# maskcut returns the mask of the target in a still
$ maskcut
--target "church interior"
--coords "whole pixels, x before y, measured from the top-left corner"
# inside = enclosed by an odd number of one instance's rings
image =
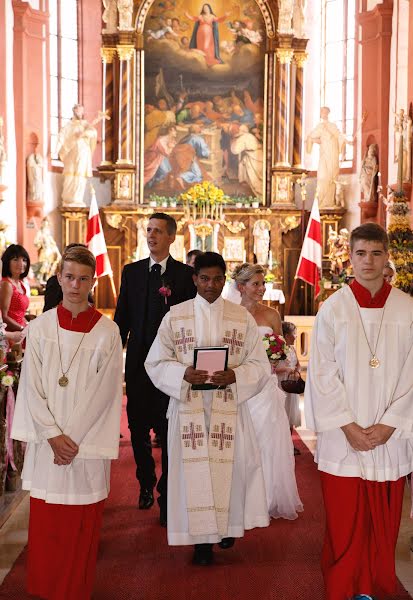
[[[297,325],[297,354],[302,365],[307,366],[313,321],[320,303],[352,279],[348,233],[360,224],[373,221],[391,232],[398,222],[391,211],[395,193],[404,199],[408,216],[412,201],[413,35],[413,1],[397,0],[214,0],[208,4],[193,0],[1,0],[0,5],[0,257],[10,243],[23,245],[31,258],[29,314],[42,313],[46,280],[54,274],[66,244],[91,242],[91,221],[98,225],[106,259],[93,296],[98,309],[113,319],[124,265],[149,257],[145,234],[149,218],[155,211],[169,214],[177,221],[177,234],[170,255],[184,263],[190,250],[215,251],[225,259],[229,273],[244,262],[263,264],[267,291],[263,300]],[[22,448],[15,442],[17,473],[7,468],[7,389],[0,385],[0,598],[24,598],[21,554],[27,539],[28,497],[18,488]],[[186,578],[184,557],[175,568],[158,529],[140,517],[132,534],[148,539],[148,545],[136,541],[136,551],[153,553],[144,569],[155,567],[157,553],[167,577]],[[191,594],[178,581],[175,595],[167,587],[143,594],[107,592],[109,561],[98,568],[97,598],[187,599],[204,598],[206,575],[194,580]],[[402,242],[394,247],[395,285],[413,295],[413,220],[406,218]],[[413,556],[413,537],[406,497],[397,555],[397,574],[404,587],[398,598],[410,598],[413,591],[410,561]],[[322,588],[310,593],[311,576],[303,596],[288,590],[289,570],[283,570],[278,595],[262,588],[261,598],[322,598]],[[309,479],[315,435],[302,424],[298,431],[309,455],[298,468],[311,496]],[[313,219],[319,224],[318,253],[302,258]],[[251,539],[258,557],[252,581],[261,576],[272,586],[259,541]],[[241,553],[231,583],[243,598],[241,582],[252,592],[241,567],[248,568]],[[316,263],[317,279],[300,275],[303,259]],[[117,527],[111,503],[105,545],[109,544],[111,527]],[[210,15],[214,24],[200,28],[198,14]],[[122,455],[133,471],[125,440],[121,440]],[[223,587],[216,586],[217,598],[228,598]],[[128,497],[117,492],[116,501],[128,504]],[[290,529],[284,525],[280,535],[291,536]],[[114,475],[120,483],[123,470]]]

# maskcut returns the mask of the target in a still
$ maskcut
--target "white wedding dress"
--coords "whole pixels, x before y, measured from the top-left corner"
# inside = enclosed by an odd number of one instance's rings
[[[293,447],[288,419],[285,408],[285,393],[279,389],[277,375],[272,375],[260,393],[247,401],[259,445],[266,489],[267,500],[270,516],[274,518],[283,518],[292,520],[297,518],[297,513],[304,509],[298,493],[295,475],[295,463]],[[266,326],[257,326],[261,335],[272,332],[271,328]]]

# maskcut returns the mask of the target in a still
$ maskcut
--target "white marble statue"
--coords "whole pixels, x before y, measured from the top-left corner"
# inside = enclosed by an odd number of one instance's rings
[[[95,127],[83,118],[84,114],[83,106],[76,104],[73,108],[73,117],[59,132],[57,144],[57,152],[64,165],[63,172],[64,179],[62,197],[63,206],[85,206],[83,198],[88,177],[92,177],[92,156],[96,145],[97,135],[97,131]]]
[[[117,0],[117,4],[119,15],[119,25],[118,30],[132,30],[133,4],[133,0]]]
[[[335,181],[338,177],[340,165],[340,155],[344,153],[346,143],[350,143],[334,123],[330,122],[328,118],[330,111],[329,107],[322,107],[320,113],[321,122],[308,134],[306,141],[306,148],[308,153],[311,152],[313,144],[316,143],[320,145],[319,158],[319,162],[317,172],[317,189],[320,208],[336,207],[336,203],[335,199],[336,189]]]
[[[305,0],[295,0],[293,10],[293,24],[294,36],[297,38],[305,38],[306,34],[305,33],[305,4],[306,4]]]
[[[102,0],[104,8],[102,16],[102,19],[105,24],[105,28],[102,31],[102,33],[116,33],[117,29],[117,9],[116,0]]]
[[[37,266],[33,265],[36,277],[41,284],[45,284],[48,278],[55,275],[61,256],[59,250],[50,230],[50,224],[48,219],[46,216],[42,221],[41,225],[34,239],[34,245],[38,251],[38,259]]]
[[[378,172],[378,148],[377,144],[370,144],[361,165],[360,175],[359,179],[364,201],[370,201],[375,199],[376,192],[375,183],[375,178]]]
[[[43,167],[44,163],[42,155],[37,152],[37,145],[35,151],[28,156],[26,161],[27,181],[28,184],[27,189],[27,200],[31,202],[36,202],[38,203],[43,201],[44,190],[43,177]]]
[[[289,34],[293,33],[292,26],[293,13],[294,5],[294,0],[278,0],[279,11],[278,22],[278,33],[285,34]]]
[[[256,257],[257,263],[263,265],[267,265],[269,256],[270,244],[270,223],[266,220],[260,219],[255,222],[253,230],[254,244],[253,251]]]

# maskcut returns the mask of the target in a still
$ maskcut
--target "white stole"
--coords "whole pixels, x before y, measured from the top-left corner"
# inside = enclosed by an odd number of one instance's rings
[[[206,429],[202,391],[189,389],[186,402],[181,404],[179,411],[180,431],[188,516],[189,532],[193,536],[218,534],[223,537],[227,536],[237,417],[237,400],[230,386],[224,389],[214,390],[209,435]],[[170,322],[172,328],[177,359],[185,365],[192,366],[196,336],[193,299],[170,308]],[[246,312],[234,303],[224,302],[222,345],[228,345],[228,368],[237,367],[242,360],[247,325]]]

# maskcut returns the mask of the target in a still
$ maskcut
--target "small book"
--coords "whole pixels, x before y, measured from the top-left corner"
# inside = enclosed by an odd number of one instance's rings
[[[218,347],[194,347],[194,369],[206,371],[210,377],[214,372],[227,370],[228,360],[228,346],[222,346]],[[204,384],[192,385],[192,389],[197,390],[214,390],[219,388],[219,386],[212,384],[208,379]]]

